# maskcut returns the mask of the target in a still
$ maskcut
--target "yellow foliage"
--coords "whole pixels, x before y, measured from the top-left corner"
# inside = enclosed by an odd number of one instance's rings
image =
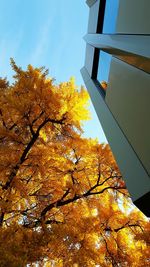
[[[39,266],[93,267],[126,266],[149,266],[149,252],[148,248],[149,238],[149,224],[139,212],[131,206],[126,188],[114,158],[108,145],[98,144],[97,140],[82,138],[82,121],[89,119],[88,102],[89,96],[83,87],[79,90],[75,84],[74,78],[57,85],[51,78],[47,78],[47,71],[43,68],[34,68],[30,64],[25,72],[11,60],[12,67],[15,72],[15,82],[10,87],[5,78],[0,80],[0,170],[1,174],[0,183],[0,266],[20,267],[38,263]]]

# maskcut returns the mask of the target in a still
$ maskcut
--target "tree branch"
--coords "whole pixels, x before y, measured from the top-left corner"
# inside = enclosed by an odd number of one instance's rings
[[[33,146],[34,144],[37,140],[39,136],[40,131],[48,122],[60,124],[64,124],[63,123],[64,118],[60,119],[62,120],[57,120],[51,119],[47,118],[49,119],[45,119],[40,125],[34,134],[32,138],[24,150],[21,156],[19,161],[14,168],[9,177],[6,183],[2,187],[2,189],[7,190],[11,184],[13,180],[17,173],[20,166],[26,159],[26,157],[29,152]]]
[[[1,212],[0,219],[0,226],[2,226],[4,218],[5,213],[3,212]]]
[[[85,198],[91,195],[101,194],[105,191],[109,189],[117,190],[118,189],[124,189],[121,187],[122,188],[114,187],[110,186],[105,188],[98,192],[91,192],[92,190],[96,188],[96,186],[93,186],[93,187],[89,189],[86,193],[84,193],[81,195],[76,195],[75,193],[74,197],[66,200],[62,200],[68,195],[69,191],[70,193],[69,188],[62,197],[62,198],[52,203],[45,207],[41,213],[41,218],[44,218],[47,212],[51,210],[51,209],[55,207],[59,207],[75,202],[77,200],[82,199],[80,198]]]

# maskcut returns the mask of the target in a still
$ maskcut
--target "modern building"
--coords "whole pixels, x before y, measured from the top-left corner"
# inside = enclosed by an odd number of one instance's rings
[[[106,136],[113,152],[133,201],[138,208],[150,217],[150,124],[150,13],[150,0],[87,0],[86,2],[89,7],[89,13],[88,32],[83,39],[86,41],[86,49],[85,64],[81,71],[83,79],[91,97],[93,104]]]

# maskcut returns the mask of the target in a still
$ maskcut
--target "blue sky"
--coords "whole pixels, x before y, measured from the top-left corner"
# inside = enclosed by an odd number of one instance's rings
[[[118,11],[119,5],[119,0],[108,0],[106,1],[105,14],[103,28],[103,33],[110,34],[115,32],[116,28],[116,23]]]
[[[88,8],[84,0],[4,0],[0,0],[0,23],[1,27],[0,34],[0,76],[7,76],[10,80],[12,73],[9,63],[10,56],[14,58],[17,64],[25,68],[29,64],[36,66],[46,66],[49,70],[50,76],[55,78],[57,82],[68,80],[73,75],[76,79],[77,85],[83,85],[83,81],[80,74],[80,70],[84,64],[85,50],[85,44],[82,37],[87,33],[88,13]],[[92,121],[86,123],[84,128],[85,130],[85,136],[94,138],[97,137],[100,142],[106,142],[106,140],[92,105],[89,106],[92,114]]]

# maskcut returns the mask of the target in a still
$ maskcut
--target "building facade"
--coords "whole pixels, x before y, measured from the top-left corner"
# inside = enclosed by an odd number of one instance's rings
[[[149,14],[150,6],[150,0],[87,0],[86,2],[89,7],[89,13],[88,32],[85,36],[86,46],[85,64],[81,71],[82,76],[89,93],[97,114],[125,181],[134,203],[144,213],[150,217],[150,135],[150,18]]]

